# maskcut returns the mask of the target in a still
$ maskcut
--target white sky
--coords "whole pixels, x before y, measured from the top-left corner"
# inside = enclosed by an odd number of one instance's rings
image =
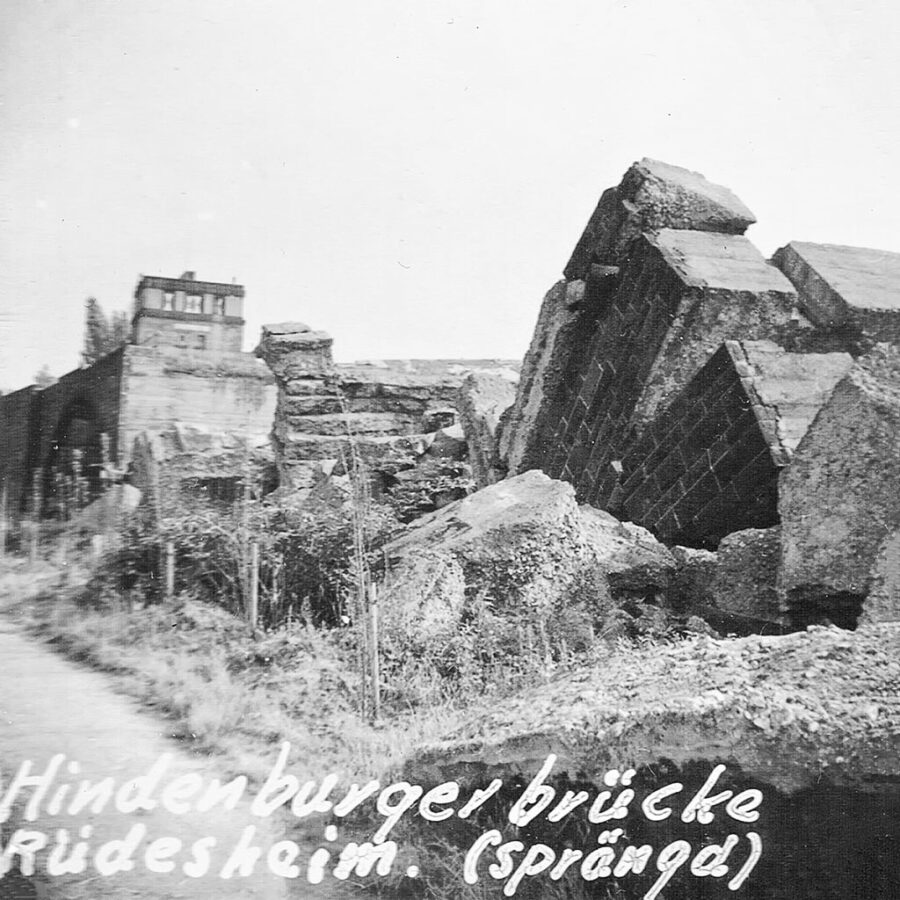
[[[0,24],[0,388],[24,387],[44,362],[58,375],[78,365],[85,297],[95,295],[106,310],[129,307],[139,273],[171,275],[193,268],[200,278],[247,285],[247,349],[253,348],[261,322],[297,319],[332,333],[337,357],[521,357],[529,341],[541,298],[560,273],[602,189],[617,183],[630,162],[647,155],[696,170],[732,188],[758,216],[749,235],[766,255],[792,238],[900,250],[900,3],[871,0],[633,0],[476,0],[2,0]]]

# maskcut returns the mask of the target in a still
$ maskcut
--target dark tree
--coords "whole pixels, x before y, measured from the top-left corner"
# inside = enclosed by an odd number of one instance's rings
[[[108,319],[95,298],[90,297],[86,302],[84,348],[82,354],[83,365],[90,365],[127,343],[129,335],[129,325],[126,312],[113,312]]]
[[[39,388],[46,388],[56,383],[57,379],[52,374],[46,362],[34,376],[34,384]]]

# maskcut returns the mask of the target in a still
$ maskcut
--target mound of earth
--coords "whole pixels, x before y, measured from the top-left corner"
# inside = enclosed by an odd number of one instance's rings
[[[510,699],[451,734],[442,743],[422,749],[406,766],[406,776],[424,786],[453,780],[470,792],[500,778],[503,786],[472,820],[456,823],[455,836],[462,852],[488,828],[519,839],[526,848],[540,842],[557,864],[565,848],[586,854],[612,839],[608,828],[623,828],[623,842],[659,849],[681,839],[696,853],[712,843],[723,847],[730,829],[737,848],[729,876],[698,879],[687,862],[658,895],[667,898],[714,898],[735,896],[727,883],[758,841],[761,852],[740,896],[786,900],[900,897],[894,842],[900,823],[900,624],[849,631],[819,626],[781,637],[755,636],[730,641],[698,636],[672,645],[635,647],[615,653],[602,665],[584,668]],[[608,872],[601,884],[621,898],[643,898],[660,874],[655,857],[644,873]],[[627,814],[605,823],[587,815],[589,804],[603,791],[619,797],[627,783],[635,795]],[[538,806],[543,788],[555,791],[554,803],[524,827],[510,827],[509,812],[531,781],[532,801]],[[726,801],[747,791],[759,791],[758,815],[737,822],[724,813]],[[663,822],[639,814],[648,794],[677,783],[658,806],[674,810]],[[709,821],[688,816],[688,798],[704,792],[714,801]],[[591,896],[584,872],[575,863],[565,876],[573,897]],[[528,875],[517,896],[540,896],[551,868]],[[585,793],[584,805],[554,819],[547,817],[561,798],[574,796]],[[480,870],[487,887],[504,885],[487,874],[487,851]]]

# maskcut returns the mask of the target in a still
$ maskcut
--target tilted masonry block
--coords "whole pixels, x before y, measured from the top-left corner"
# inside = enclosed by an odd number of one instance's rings
[[[643,233],[668,228],[741,234],[756,220],[753,214],[728,188],[710,182],[701,174],[659,161],[646,158],[630,167],[619,186],[604,192],[581,237],[564,271],[566,280],[585,279],[592,263],[619,265],[624,259],[630,244]]]
[[[541,468],[564,409],[570,403],[575,382],[583,368],[583,358],[600,314],[607,302],[603,281],[614,284],[615,271],[596,273],[594,284],[558,282],[545,296],[530,347],[525,357],[513,407],[502,424],[498,440],[500,458],[512,475],[534,468]]]
[[[792,242],[776,252],[772,260],[796,286],[803,310],[820,331],[842,337],[846,348],[857,355],[878,342],[900,343],[900,253],[838,245]]]
[[[628,517],[660,535],[664,524],[672,526],[671,511],[676,515],[678,531],[662,535],[665,539],[712,547],[724,536],[740,529],[767,527],[777,522],[776,480],[779,469],[789,462],[794,448],[838,381],[848,372],[854,361],[848,354],[790,354],[771,341],[726,341],[661,415],[657,416],[628,451],[623,461],[624,474],[618,506]]]
[[[797,447],[792,464],[780,475],[779,502],[783,545],[778,587],[796,624],[827,618],[839,625],[853,625],[871,586],[873,569],[885,539],[900,526],[900,349],[880,344],[870,354],[860,360],[836,387]]]
[[[655,359],[634,414],[635,423],[640,425],[650,420],[701,368],[725,339],[777,339],[790,328],[796,296],[791,284],[771,265],[767,264],[757,249],[744,237],[702,232],[664,230],[648,239],[685,287],[671,320],[665,339]]]
[[[602,311],[578,370],[581,380],[570,379],[578,394],[556,413],[557,427],[551,439],[543,438],[543,467],[552,476],[574,481],[580,499],[605,508],[612,502],[617,480],[611,472],[633,442],[709,360],[723,340],[741,337],[774,338],[790,327],[796,296],[789,282],[742,236],[667,229],[643,236],[632,245],[629,261],[618,277],[617,289]],[[672,528],[683,518],[668,509],[663,514]]]
[[[473,373],[464,380],[459,392],[457,402],[461,422],[468,444],[469,458],[475,483],[480,488],[496,482],[501,476],[498,466],[497,435],[501,415],[513,406],[516,394],[516,384],[508,378],[497,374]]]

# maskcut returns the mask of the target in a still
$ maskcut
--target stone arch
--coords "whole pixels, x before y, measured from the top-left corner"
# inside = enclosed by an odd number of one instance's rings
[[[95,496],[100,492],[103,455],[101,436],[103,432],[97,403],[89,394],[79,393],[68,399],[58,418],[44,463],[45,479],[45,497],[50,498],[57,495],[56,474],[71,476],[75,474],[74,461],[77,456],[80,461],[81,473],[86,480],[88,498]]]

